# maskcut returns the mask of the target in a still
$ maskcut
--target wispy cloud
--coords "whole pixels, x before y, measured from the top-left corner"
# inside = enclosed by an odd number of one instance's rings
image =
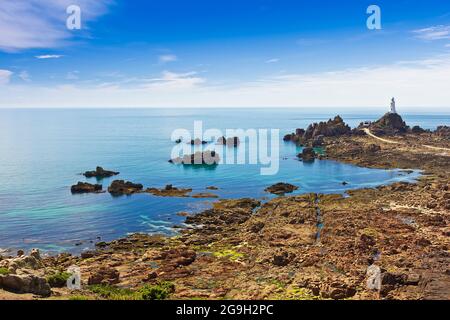
[[[178,60],[178,57],[176,55],[170,54],[166,54],[168,55],[163,55],[159,56],[159,62],[162,63],[166,63],[173,62]]]
[[[26,82],[30,82],[31,80],[31,78],[28,72],[27,71],[23,71],[18,74],[19,78]]]
[[[417,38],[428,41],[439,40],[450,39],[450,26],[442,25],[438,25],[440,26],[434,26],[413,31]]]
[[[206,82],[204,78],[199,77],[196,72],[181,73],[177,73],[168,71],[164,71],[160,78],[154,78],[145,80],[145,82],[142,86],[143,88],[152,89],[189,89]]]
[[[57,59],[63,57],[63,55],[57,55],[51,54],[53,55],[41,55],[35,56],[35,58],[40,59]]]
[[[276,63],[280,61],[280,59],[278,58],[274,58],[272,59],[267,60],[264,62],[268,64],[275,63]]]
[[[64,44],[71,38],[72,34],[65,26],[65,20],[67,19],[66,8],[73,4],[73,0],[17,0],[13,1],[0,1],[0,50],[10,52],[33,48],[50,48],[59,47]],[[111,2],[111,0],[77,0],[76,2],[82,11],[83,22],[87,23],[99,16],[106,13],[107,7]]]
[[[9,83],[10,79],[10,78],[12,75],[14,73],[8,70],[4,70],[0,69],[0,85],[3,85]]]

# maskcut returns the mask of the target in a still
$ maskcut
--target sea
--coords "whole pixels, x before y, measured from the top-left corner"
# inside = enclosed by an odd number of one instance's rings
[[[369,169],[327,160],[310,163],[301,162],[295,157],[303,148],[282,141],[283,136],[300,128],[306,128],[310,123],[328,120],[336,115],[336,111],[306,111],[302,109],[131,109],[0,109],[0,253],[24,249],[38,248],[46,254],[69,252],[76,254],[92,248],[96,242],[113,240],[137,232],[153,234],[176,234],[176,226],[183,225],[185,218],[177,214],[184,211],[193,214],[209,207],[218,199],[166,198],[146,194],[118,197],[113,197],[108,193],[73,195],[70,190],[71,185],[81,182],[100,183],[105,190],[113,180],[120,179],[142,184],[146,187],[163,188],[169,184],[179,188],[193,188],[193,193],[212,192],[223,198],[255,197],[265,201],[274,196],[264,191],[270,185],[280,182],[290,183],[300,187],[294,194],[315,193],[344,193],[350,189],[371,188],[400,181],[414,182],[420,175],[420,171],[389,170]],[[175,130],[184,129],[193,133],[195,121],[201,121],[204,130],[217,129],[225,133],[225,129],[278,130],[280,135],[271,136],[279,146],[279,152],[272,155],[278,157],[279,169],[274,175],[261,175],[262,163],[224,164],[213,166],[185,166],[168,163],[176,144],[171,138]],[[410,126],[417,125],[433,130],[439,125],[450,125],[450,115],[403,114],[403,118]],[[367,120],[375,120],[383,115],[381,111],[370,113],[340,113],[345,122],[354,127]],[[120,172],[118,176],[101,180],[86,178],[80,174],[97,166]],[[215,143],[195,148],[208,148]],[[211,186],[218,187],[213,191],[206,189]],[[237,148],[247,148],[245,142]]]

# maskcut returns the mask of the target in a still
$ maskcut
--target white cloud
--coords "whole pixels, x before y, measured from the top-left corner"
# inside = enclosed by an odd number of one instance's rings
[[[12,75],[14,73],[8,70],[4,70],[0,69],[0,85],[7,84],[9,83],[10,79],[10,78]]]
[[[280,61],[280,59],[276,58],[272,58],[274,59],[270,59],[266,61],[266,63],[271,64],[272,63],[276,63]]]
[[[279,75],[268,76],[251,82],[226,84],[219,86],[214,85],[194,72],[186,73],[177,73],[166,71],[160,77],[152,79],[136,79],[134,83],[121,84],[113,83],[97,86],[84,87],[80,84],[69,86],[43,87],[22,85],[9,85],[0,87],[0,96],[8,98],[0,99],[0,107],[23,107],[27,106],[42,107],[258,107],[277,106],[316,109],[323,107],[333,107],[337,110],[344,108],[379,108],[380,112],[387,110],[389,99],[394,95],[397,99],[400,112],[408,111],[429,112],[435,110],[449,112],[450,94],[448,83],[450,71],[450,54],[417,61],[404,61],[388,65],[346,69],[327,72]],[[40,95],[39,101],[31,98]]]
[[[40,59],[57,59],[63,57],[62,55],[37,55],[39,56],[35,56],[35,58]]]
[[[18,74],[19,78],[20,78],[24,81],[26,82],[30,82],[31,80],[31,78],[28,72],[27,71],[23,71]]]
[[[170,89],[168,90],[177,89],[189,89],[197,86],[204,83],[206,81],[204,78],[198,77],[196,72],[182,73],[176,73],[168,71],[164,71],[160,78],[146,79],[141,87],[148,89]]]
[[[413,31],[416,35],[417,38],[424,40],[430,41],[437,40],[450,39],[450,26],[440,25],[439,25]]]
[[[163,55],[159,56],[159,62],[162,63],[167,63],[177,61],[178,59],[176,55],[169,54],[167,55]]]
[[[73,0],[16,0],[12,1],[0,1],[0,50],[10,52],[33,48],[50,48],[59,47],[64,44],[71,38],[72,34],[65,26],[65,22],[67,18],[66,9],[69,5],[73,4]],[[81,7],[82,18],[84,23],[88,22],[105,13],[108,5],[112,0],[77,0],[77,5]]]

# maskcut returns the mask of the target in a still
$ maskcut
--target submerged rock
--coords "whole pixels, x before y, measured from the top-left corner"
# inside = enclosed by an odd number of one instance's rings
[[[71,191],[73,194],[90,193],[97,193],[102,192],[102,185],[97,184],[93,184],[81,182],[78,182],[78,184],[71,187]]]
[[[287,193],[291,193],[298,189],[298,187],[291,184],[285,183],[278,183],[276,184],[271,186],[265,189],[265,191],[274,194],[279,195],[283,195]]]
[[[120,174],[119,172],[110,171],[108,170],[104,170],[102,167],[98,166],[95,171],[86,171],[83,175],[88,178],[94,177],[99,178],[105,178],[113,176]]]
[[[130,195],[139,192],[141,192],[143,188],[143,184],[137,184],[130,182],[126,182],[123,180],[114,180],[108,190],[109,193],[115,196],[126,195]]]

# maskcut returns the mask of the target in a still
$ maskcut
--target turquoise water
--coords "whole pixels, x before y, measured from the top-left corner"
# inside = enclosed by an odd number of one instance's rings
[[[164,187],[167,183],[179,187],[189,187],[198,192],[206,192],[205,188],[209,186],[219,187],[218,195],[225,198],[252,197],[262,198],[268,196],[264,191],[267,186],[279,182],[287,182],[300,186],[298,193],[317,192],[323,193],[344,192],[349,189],[369,187],[417,178],[418,173],[409,174],[395,170],[378,170],[362,168],[330,161],[318,161],[308,164],[297,161],[294,157],[301,149],[291,144],[281,142],[280,153],[280,171],[275,176],[261,176],[259,165],[220,165],[212,169],[196,169],[173,165],[168,162],[174,143],[169,139],[173,130],[179,128],[193,129],[194,120],[202,120],[205,128],[256,128],[280,129],[280,137],[298,127],[306,127],[309,123],[328,119],[335,114],[307,114],[297,110],[279,109],[249,110],[234,110],[212,109],[205,110],[153,109],[126,110],[0,110],[0,249],[39,248],[50,253],[65,251],[78,252],[91,246],[99,238],[107,241],[134,232],[173,233],[172,226],[183,222],[184,218],[175,215],[181,211],[196,212],[209,205],[211,200],[186,198],[162,198],[144,194],[115,198],[107,194],[72,195],[69,187],[79,181],[95,182],[95,179],[85,179],[80,173],[100,165],[104,168],[122,172],[119,176],[102,180],[105,189],[113,179],[123,179],[141,183],[146,187]],[[450,123],[450,116],[405,116],[410,125],[420,124],[427,128]],[[379,115],[344,115],[344,120],[354,127],[362,121],[376,119]],[[347,186],[342,185],[343,181],[349,182]]]

